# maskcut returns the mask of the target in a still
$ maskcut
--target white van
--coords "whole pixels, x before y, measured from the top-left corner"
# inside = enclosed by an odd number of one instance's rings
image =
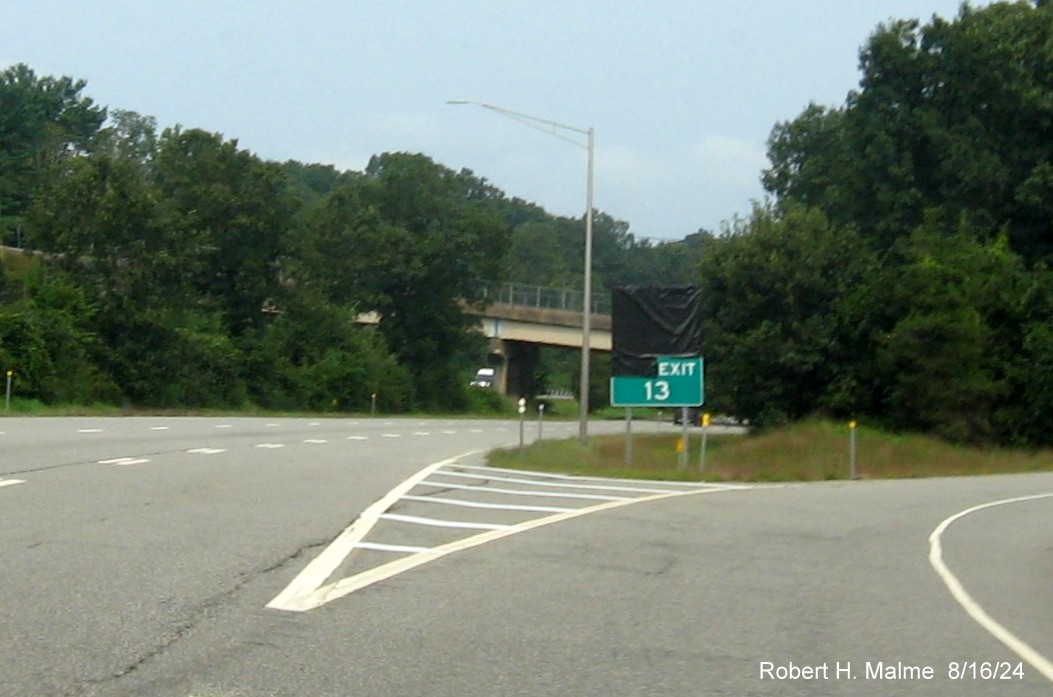
[[[477,372],[473,380],[469,383],[471,387],[488,388],[495,388],[496,372],[494,368],[480,368]]]

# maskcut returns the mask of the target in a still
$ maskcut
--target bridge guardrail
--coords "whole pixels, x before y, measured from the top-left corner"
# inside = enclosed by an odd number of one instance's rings
[[[555,309],[581,312],[584,304],[583,291],[573,289],[549,287],[510,282],[497,286],[488,287],[484,293],[484,298],[487,302],[539,308]],[[593,292],[592,299],[592,314],[611,314],[611,300],[608,294]]]

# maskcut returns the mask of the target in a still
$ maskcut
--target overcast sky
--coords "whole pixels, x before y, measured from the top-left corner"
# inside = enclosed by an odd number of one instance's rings
[[[858,83],[858,50],[879,23],[891,19],[957,16],[959,0],[429,0],[177,0],[3,0],[0,4],[0,68],[22,61],[42,75],[67,75],[88,81],[85,93],[100,104],[156,117],[161,127],[178,124],[222,133],[265,159],[328,163],[343,169],[362,170],[373,153],[418,151],[453,169],[469,168],[509,194],[538,204],[557,215],[581,216],[585,209],[586,151],[477,106],[447,106],[447,100],[467,99],[485,102],[582,129],[595,128],[595,207],[628,223],[637,236],[677,240],[701,228],[713,230],[763,197],[758,175],[766,165],[765,142],[775,122],[794,118],[810,101],[838,106]]]

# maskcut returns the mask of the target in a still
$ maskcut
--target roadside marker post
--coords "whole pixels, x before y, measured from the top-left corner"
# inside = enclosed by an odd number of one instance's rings
[[[701,439],[699,466],[699,471],[700,473],[704,472],[707,446],[708,434],[711,418],[710,413],[703,413],[701,419],[702,432]]]
[[[850,434],[850,479],[855,480],[859,479],[857,471],[857,422],[853,420],[848,423]]]
[[[13,370],[8,369],[6,375],[5,411],[10,411],[11,394],[12,388]]]
[[[519,424],[519,458],[522,462],[524,455],[524,433],[525,423],[526,401],[525,397],[521,397],[518,402]]]
[[[537,439],[541,440],[543,432],[543,419],[545,407],[545,403],[538,403],[538,432]]]

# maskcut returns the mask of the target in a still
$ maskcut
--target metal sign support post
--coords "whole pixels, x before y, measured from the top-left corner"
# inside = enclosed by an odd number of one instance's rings
[[[686,469],[688,462],[689,443],[688,434],[688,417],[689,419],[688,407],[681,407],[682,435],[682,446],[679,450],[678,468],[682,469]]]
[[[631,407],[626,407],[626,429],[625,452],[625,463],[628,467],[632,465],[633,453],[632,430],[632,411]]]
[[[709,413],[704,413],[702,416],[702,426],[701,443],[699,465],[699,471],[700,473],[704,472],[709,428],[710,422],[710,417]]]

